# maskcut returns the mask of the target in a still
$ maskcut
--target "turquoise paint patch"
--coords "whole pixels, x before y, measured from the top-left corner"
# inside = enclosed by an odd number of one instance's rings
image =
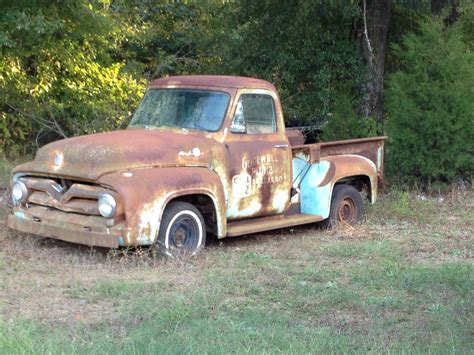
[[[118,243],[120,246],[124,246],[125,245],[123,237],[119,237],[117,238],[118,242]]]
[[[308,166],[305,155],[301,153],[299,153],[293,158],[292,162],[293,172],[293,176],[295,179],[293,182],[293,187],[295,188],[299,185]]]
[[[325,219],[329,217],[329,208],[330,204],[331,186],[327,185],[319,188],[303,188],[301,198],[301,212],[305,214],[318,215]]]
[[[331,190],[331,184],[319,186],[326,176],[330,167],[330,162],[324,160],[312,165],[307,172],[308,162],[303,159],[304,155],[301,157],[296,156],[293,160],[293,172],[295,179],[293,186],[295,187],[300,186],[301,194],[300,193],[301,213],[321,216],[326,219],[329,215]]]
[[[25,212],[19,211],[15,211],[14,214],[17,218],[24,219],[26,219],[26,217],[24,213]]]

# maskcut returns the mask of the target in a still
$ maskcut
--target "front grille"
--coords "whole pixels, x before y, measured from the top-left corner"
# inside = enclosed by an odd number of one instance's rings
[[[98,199],[101,193],[108,191],[108,190],[99,186],[91,185],[86,183],[69,180],[37,177],[22,177],[21,179],[26,185],[30,192],[27,200],[27,204],[37,205],[54,208],[63,211],[91,215],[100,215],[97,205]]]

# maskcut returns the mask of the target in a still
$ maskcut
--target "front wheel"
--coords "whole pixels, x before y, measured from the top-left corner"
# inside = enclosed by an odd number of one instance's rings
[[[330,214],[328,219],[324,221],[324,226],[331,228],[341,224],[355,225],[363,220],[365,212],[364,210],[364,206],[361,194],[353,186],[345,184],[335,185],[333,190],[331,203]]]
[[[158,242],[161,247],[165,249],[166,254],[173,256],[190,255],[195,255],[205,245],[206,237],[206,227],[202,215],[198,209],[191,204],[184,202],[171,202],[165,209],[161,223],[158,238]]]

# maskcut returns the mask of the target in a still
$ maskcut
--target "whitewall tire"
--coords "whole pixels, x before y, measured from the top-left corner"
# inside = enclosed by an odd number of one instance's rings
[[[171,202],[166,208],[163,214],[158,237],[158,243],[165,249],[166,253],[174,256],[186,254],[193,255],[200,251],[205,244],[206,238],[206,230],[204,221],[202,215],[198,209],[190,203],[177,201],[178,202]]]

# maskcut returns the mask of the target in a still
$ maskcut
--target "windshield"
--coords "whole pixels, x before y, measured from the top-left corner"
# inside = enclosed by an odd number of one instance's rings
[[[228,94],[221,92],[185,89],[150,89],[146,93],[141,103],[133,116],[129,126],[132,127],[141,126],[153,128],[154,127],[174,127],[190,129],[195,129],[207,131],[218,131],[221,125],[230,99]]]

